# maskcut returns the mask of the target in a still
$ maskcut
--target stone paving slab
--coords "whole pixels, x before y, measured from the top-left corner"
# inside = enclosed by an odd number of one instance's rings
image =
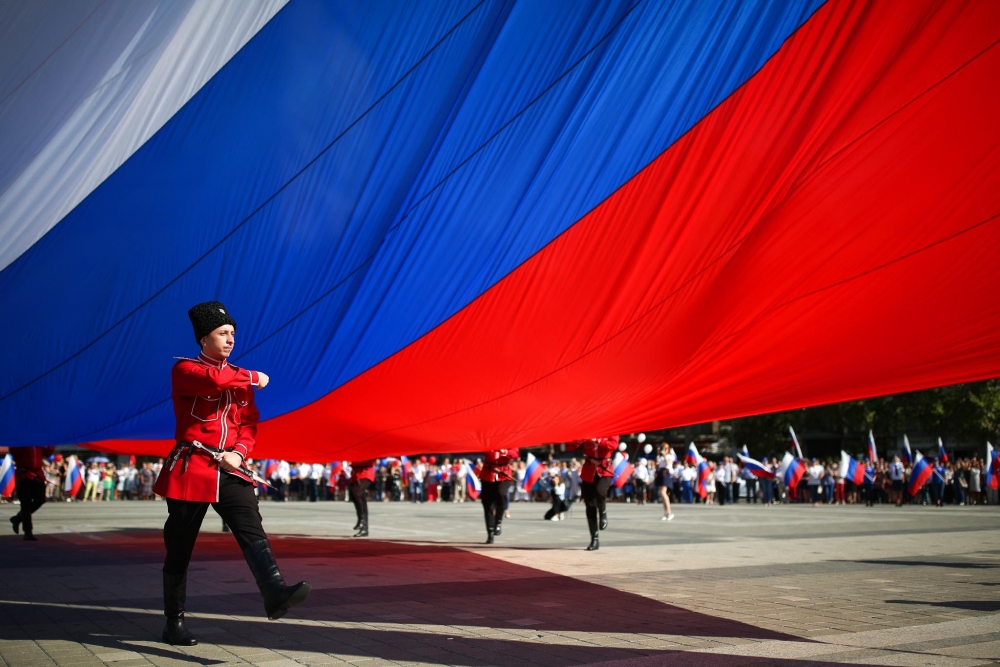
[[[218,532],[217,520],[207,519],[189,572],[189,624],[202,643],[187,649],[160,644],[163,502],[47,504],[36,517],[41,542],[27,543],[10,534],[0,537],[0,667],[176,666],[413,665],[722,665],[1000,665],[1000,513],[994,508],[680,507],[673,522],[661,522],[656,506],[610,505],[611,524],[599,552],[587,553],[584,514],[575,510],[565,522],[542,521],[547,505],[515,504],[497,545],[483,546],[482,510],[477,504],[372,504],[372,538],[350,540],[353,510],[348,503],[262,503],[262,514],[286,578],[309,580],[315,588],[308,601],[279,622],[263,619],[258,593],[231,537]],[[18,507],[0,504],[0,527]]]

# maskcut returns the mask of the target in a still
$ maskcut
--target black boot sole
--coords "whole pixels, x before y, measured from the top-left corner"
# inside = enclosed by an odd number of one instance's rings
[[[311,585],[307,583],[303,582],[301,586],[285,601],[278,607],[278,609],[268,613],[269,620],[276,620],[282,618],[290,608],[304,601],[308,596],[311,591]]]
[[[599,549],[599,543],[595,542],[593,542],[585,549],[588,551],[595,551]]]
[[[174,642],[170,640],[166,630],[161,634],[161,640],[165,643],[169,645],[180,646],[193,646],[198,644],[197,639],[192,637],[188,640]]]

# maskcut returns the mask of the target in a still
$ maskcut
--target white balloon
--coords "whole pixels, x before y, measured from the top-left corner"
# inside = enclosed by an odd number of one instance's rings
[[[651,444],[646,444],[643,449],[644,453],[649,454],[651,453],[653,448]]]
[[[639,433],[637,437],[637,441],[642,444],[646,439],[646,435],[643,433]]]
[[[618,450],[622,452],[626,451],[627,447],[626,443],[620,443]]]

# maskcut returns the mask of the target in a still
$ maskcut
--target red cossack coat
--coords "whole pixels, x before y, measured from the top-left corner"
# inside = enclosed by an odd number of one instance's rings
[[[512,449],[500,449],[484,453],[482,468],[475,472],[481,481],[488,482],[513,481],[513,476],[510,463],[519,458],[519,449],[516,448]]]
[[[366,461],[352,462],[351,469],[351,475],[349,479],[349,483],[354,484],[363,479],[368,480],[374,484],[375,478],[375,460],[364,460]]]
[[[25,447],[11,448],[10,452],[15,468],[15,480],[28,480],[45,481],[43,466],[46,458],[54,453],[54,447]]]
[[[178,443],[198,441],[211,448],[233,451],[246,459],[253,450],[259,415],[254,399],[254,388],[260,380],[257,373],[201,354],[197,359],[181,359],[172,369],[172,396],[176,422],[175,438]],[[166,459],[154,486],[155,493],[166,498],[203,502],[218,502],[221,470],[215,460],[205,452],[183,448],[178,445]],[[253,481],[241,473],[230,473],[248,481]]]
[[[580,474],[581,480],[590,483],[595,482],[596,478],[605,477],[614,477],[612,459],[619,446],[619,436],[613,436],[593,440],[579,441],[568,445],[566,450],[573,450],[582,447],[586,458]]]

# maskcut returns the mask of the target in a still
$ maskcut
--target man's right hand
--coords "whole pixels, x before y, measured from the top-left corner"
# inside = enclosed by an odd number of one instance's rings
[[[262,389],[266,387],[269,382],[269,376],[263,372],[257,371],[258,377],[258,383],[256,387],[258,389]]]

